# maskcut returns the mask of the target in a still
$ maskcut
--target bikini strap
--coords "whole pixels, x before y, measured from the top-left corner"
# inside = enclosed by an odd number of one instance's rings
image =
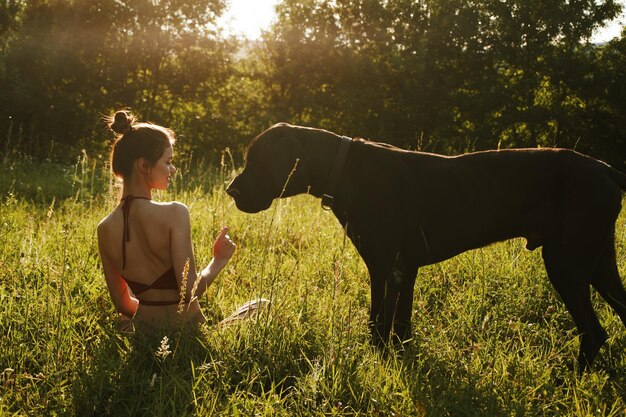
[[[125,268],[126,262],[126,242],[130,240],[130,231],[128,219],[129,215],[130,208],[132,201],[136,199],[140,199],[151,200],[151,198],[139,196],[128,195],[121,199],[122,205],[121,207],[123,212],[123,226],[122,249],[122,270],[126,269]]]

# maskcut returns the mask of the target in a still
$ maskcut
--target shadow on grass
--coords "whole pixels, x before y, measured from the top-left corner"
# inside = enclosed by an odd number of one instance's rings
[[[83,416],[124,415],[130,416],[137,415],[183,415],[192,413],[194,404],[193,400],[194,366],[206,362],[211,353],[202,342],[200,332],[190,331],[173,338],[147,337],[137,334],[123,336],[117,330],[109,327],[93,352],[92,360],[78,367],[77,374],[73,384],[75,414]]]
[[[460,364],[456,365],[437,356],[422,352],[418,352],[416,347],[410,347],[400,359],[406,371],[402,373],[406,386],[412,387],[412,397],[423,406],[425,416],[453,415],[458,416],[473,416],[524,415],[524,410],[515,411],[510,409],[504,410],[501,405],[501,399],[495,387],[488,387],[478,381],[484,376],[465,369]]]
[[[93,353],[92,360],[78,367],[73,387],[75,414],[83,416],[122,415],[209,415],[221,412],[235,405],[241,412],[252,397],[262,402],[267,397],[289,395],[298,378],[309,370],[305,357],[316,355],[311,351],[314,340],[306,332],[301,333],[288,324],[283,326],[251,320],[225,329],[213,325],[182,333],[180,337],[173,335],[166,340],[161,337],[123,336],[109,324]]]
[[[563,415],[589,407],[595,410],[601,408],[595,401],[607,405],[607,416],[613,404],[618,404],[626,398],[626,375],[624,371],[626,338],[618,337],[610,341],[609,348],[605,347],[592,369],[580,377],[575,366],[569,362],[543,363],[544,358],[539,358],[533,363],[527,361],[515,371],[514,359],[505,369],[490,369],[465,363],[455,363],[433,352],[424,352],[413,345],[396,358],[403,370],[402,375],[406,387],[410,387],[412,400],[422,405],[426,416],[452,415],[459,416],[498,416],[502,415],[521,416],[553,414]]]

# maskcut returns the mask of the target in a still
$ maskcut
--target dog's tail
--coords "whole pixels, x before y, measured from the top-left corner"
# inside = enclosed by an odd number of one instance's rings
[[[609,172],[608,172],[611,179],[624,191],[626,191],[626,174],[623,173],[613,168],[609,167]]]

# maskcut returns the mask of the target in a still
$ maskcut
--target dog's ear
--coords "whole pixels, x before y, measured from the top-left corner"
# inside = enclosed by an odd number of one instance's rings
[[[294,132],[286,131],[279,137],[272,141],[271,152],[271,157],[274,180],[277,187],[278,194],[284,196],[296,194],[305,190],[299,190],[304,174],[304,166],[306,162],[305,150],[298,137]]]

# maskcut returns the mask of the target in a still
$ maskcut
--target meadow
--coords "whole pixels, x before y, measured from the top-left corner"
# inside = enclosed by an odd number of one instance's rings
[[[607,304],[594,293],[594,306],[610,337],[591,371],[578,378],[575,366],[578,340],[570,317],[547,279],[539,250],[528,252],[522,239],[499,243],[420,270],[416,285],[413,316],[414,339],[404,352],[384,355],[370,347],[367,329],[369,290],[367,269],[332,214],[321,209],[319,201],[307,195],[275,202],[269,210],[253,216],[239,212],[223,190],[238,168],[227,155],[220,166],[183,164],[171,190],[156,197],[161,200],[177,199],[190,206],[197,263],[204,266],[209,261],[213,239],[222,224],[228,224],[238,248],[232,261],[200,301],[210,324],[195,333],[180,329],[151,341],[122,332],[107,291],[98,258],[95,230],[98,221],[117,204],[117,190],[102,160],[82,154],[72,167],[8,157],[0,165],[0,416],[192,416],[592,416],[626,416],[626,329]],[[216,324],[245,301],[258,297],[271,298],[272,306],[257,317],[221,328]],[[626,213],[623,209],[617,228],[617,251],[622,279],[626,278]]]

